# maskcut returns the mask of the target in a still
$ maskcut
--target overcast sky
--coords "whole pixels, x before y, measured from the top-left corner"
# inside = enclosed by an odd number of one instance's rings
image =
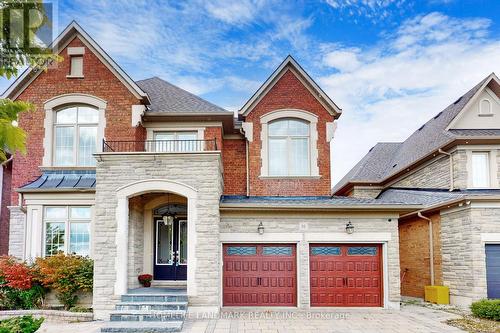
[[[56,1],[57,11],[54,28],[60,31],[74,18],[135,80],[157,76],[182,87],[220,106],[233,111],[238,110],[289,53],[293,56],[343,110],[332,148],[334,182],[338,181],[377,141],[402,141],[427,120],[492,72],[500,73],[500,0],[431,0],[427,1],[383,0],[268,1],[264,0],[162,1]],[[10,82],[0,78],[0,90],[4,91]]]

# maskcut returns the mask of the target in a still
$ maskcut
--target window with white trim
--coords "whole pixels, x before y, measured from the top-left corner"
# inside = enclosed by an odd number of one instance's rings
[[[72,106],[66,107],[55,112],[54,131],[54,145],[53,162],[54,166],[95,166],[95,159],[92,155],[96,152],[97,144],[99,113],[99,109],[86,105]]]
[[[73,77],[83,77],[83,56],[78,55],[77,57],[76,55],[70,57],[70,76]]]
[[[203,141],[198,141],[198,132],[194,131],[155,131],[153,136],[155,143],[155,151],[160,152],[186,152],[203,150],[202,148]]]
[[[90,238],[91,210],[91,206],[47,206],[44,210],[44,236],[45,240],[44,245],[44,256],[51,256],[61,252],[64,253],[86,256],[90,256]]]
[[[306,176],[310,175],[310,124],[306,121],[300,119],[290,118],[276,119],[268,124],[268,148],[269,176]]]
[[[471,168],[472,174],[472,186],[475,188],[485,188],[490,187],[490,171],[489,152],[472,152],[472,164]]]
[[[479,114],[482,115],[492,115],[492,105],[489,99],[483,99],[480,101],[479,108]]]

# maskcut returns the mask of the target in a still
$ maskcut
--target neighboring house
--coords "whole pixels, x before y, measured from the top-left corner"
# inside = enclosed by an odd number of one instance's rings
[[[466,305],[480,298],[500,298],[500,87],[500,81],[494,73],[486,78],[420,128],[402,143],[378,143],[334,188],[334,194],[360,198],[376,198],[381,200],[424,205],[424,209],[403,215],[399,220],[400,264],[401,268],[401,294],[408,296],[423,297],[425,285],[431,284],[449,286],[452,304]]]

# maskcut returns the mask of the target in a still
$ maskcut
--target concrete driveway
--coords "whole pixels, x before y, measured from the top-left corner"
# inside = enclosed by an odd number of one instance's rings
[[[395,333],[405,332],[412,333],[443,333],[464,332],[459,329],[449,326],[444,322],[448,319],[459,318],[459,316],[438,310],[429,309],[413,305],[406,305],[399,311],[375,309],[371,310],[357,309],[319,311],[317,310],[309,312],[301,311],[261,311],[257,312],[239,311],[224,312],[216,319],[211,319],[191,316],[186,320],[182,332],[189,333],[221,333],[225,332],[260,333],[307,333],[311,332],[368,333],[388,332]],[[65,324],[48,322],[43,324],[39,331],[41,333],[58,333],[62,332],[81,333],[98,333],[103,323],[99,322]]]

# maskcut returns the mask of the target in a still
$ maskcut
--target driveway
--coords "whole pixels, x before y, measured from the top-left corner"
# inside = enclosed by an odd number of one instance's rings
[[[463,332],[462,330],[452,327],[444,323],[447,319],[459,318],[459,316],[438,310],[429,309],[413,305],[406,305],[399,311],[374,309],[370,310],[353,309],[332,311],[313,311],[309,312],[301,311],[275,311],[271,312],[263,311],[256,312],[242,311],[223,312],[217,319],[198,318],[191,316],[186,320],[182,332],[189,333],[221,333],[225,332],[260,333],[307,333],[311,332],[368,333],[388,332],[393,333],[407,332],[412,333],[454,333]],[[81,333],[98,333],[103,323],[97,322],[66,324],[48,322],[43,324],[38,333],[58,333],[62,332]]]

